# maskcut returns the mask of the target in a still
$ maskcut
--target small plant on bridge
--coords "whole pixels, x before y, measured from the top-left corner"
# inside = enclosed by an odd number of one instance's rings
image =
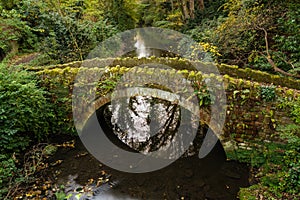
[[[113,90],[116,86],[121,77],[119,74],[112,74],[107,78],[106,76],[101,82],[100,80],[98,85],[96,94],[100,96],[103,96],[108,93],[113,91]]]
[[[273,85],[269,86],[261,86],[260,89],[261,94],[261,98],[266,101],[271,101],[275,100],[276,96],[275,86],[271,86]]]
[[[208,89],[206,85],[201,85],[203,86],[199,86],[195,91],[196,96],[197,95],[199,101],[199,105],[202,106],[208,106],[212,104],[213,104],[213,101],[214,103],[216,97],[210,94]]]

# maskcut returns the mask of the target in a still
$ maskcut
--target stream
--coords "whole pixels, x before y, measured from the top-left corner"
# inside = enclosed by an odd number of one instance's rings
[[[248,178],[249,171],[247,165],[232,161],[225,161],[224,153],[220,142],[206,158],[200,160],[197,156],[184,157],[179,159],[167,167],[157,171],[143,174],[133,174],[118,171],[104,165],[94,158],[86,149],[77,137],[75,145],[75,148],[60,148],[51,159],[53,162],[57,160],[62,160],[61,164],[48,169],[48,175],[55,177],[53,181],[59,185],[64,185],[70,188],[69,191],[73,192],[87,185],[93,188],[93,199],[113,200],[130,199],[151,199],[155,200],[166,199],[226,199],[230,200],[235,199],[240,187],[249,187]],[[100,184],[96,185],[98,180]]]
[[[180,158],[168,166],[156,171],[145,173],[128,173],[116,170],[109,167],[100,162],[92,155],[87,150],[79,138],[75,139],[75,148],[59,148],[53,157],[50,158],[50,162],[62,161],[59,165],[51,167],[48,170],[57,185],[65,185],[65,192],[73,196],[80,194],[84,195],[85,199],[101,199],[105,200],[134,199],[138,200],[147,199],[159,200],[162,199],[216,199],[229,200],[236,199],[240,187],[245,187],[249,186],[248,178],[249,170],[246,165],[233,161],[226,160],[226,156],[220,141],[204,159],[198,159],[198,151],[208,127],[200,126],[193,144]],[[176,116],[173,121],[168,124],[164,123],[169,116],[168,112],[172,106],[165,101],[155,99],[148,96],[149,97],[141,97],[131,98],[131,107],[126,112],[131,113],[128,118],[129,121],[123,120],[128,124],[135,122],[139,122],[133,127],[128,129],[126,138],[116,123],[122,114],[119,109],[113,110],[110,104],[104,106],[96,112],[100,125],[108,137],[114,144],[123,149],[144,152],[150,149],[148,145],[153,145],[149,140],[153,135],[147,136],[147,129],[151,128],[149,116],[154,108],[157,116],[151,116],[151,120],[156,119],[159,123],[164,124],[169,127],[176,127]],[[170,134],[168,128],[161,126],[162,131],[158,134]],[[85,130],[87,134],[92,131],[87,123]],[[153,100],[156,106],[149,110],[149,105],[153,105]],[[181,115],[179,111],[175,109],[175,115]],[[167,140],[167,143],[172,143],[172,140]],[[144,149],[139,148],[141,143],[144,148]],[[154,145],[163,145],[159,143]],[[160,117],[165,116],[165,119]]]

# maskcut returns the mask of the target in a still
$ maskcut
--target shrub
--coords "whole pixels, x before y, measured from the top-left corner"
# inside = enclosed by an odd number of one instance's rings
[[[29,50],[35,49],[37,40],[36,34],[35,36],[34,31],[30,26],[29,28],[28,24],[24,21],[22,21],[22,19],[19,14],[16,10],[6,11],[1,9],[1,5],[0,7],[0,12],[1,10],[0,19],[0,33],[1,31],[0,38],[0,46],[1,52],[2,50],[4,54],[8,54],[9,52],[16,53],[17,53],[19,49],[31,49]]]
[[[26,71],[21,70],[17,67],[12,67],[8,68],[5,64],[0,64],[0,117],[0,122],[1,126],[0,133],[0,145],[1,147],[0,154],[5,153],[19,152],[25,149],[29,144],[31,139],[40,139],[48,134],[50,126],[47,119],[51,117],[50,107],[48,106],[45,91],[37,87],[37,82],[34,78],[33,75]]]
[[[97,44],[97,43],[101,42],[119,31],[115,26],[111,25],[105,20],[96,22],[92,22],[87,20],[78,20],[69,16],[62,16],[55,12],[46,13],[41,16],[41,18],[44,24],[40,24],[39,28],[44,30],[47,34],[42,43],[41,47],[41,51],[48,55],[51,59],[58,60],[62,63],[65,63],[76,60],[83,60]]]
[[[12,179],[14,176],[15,175],[19,173],[20,171],[17,167],[14,159],[6,155],[0,154],[0,199],[5,199],[5,197],[7,193],[9,190],[9,188],[12,184]]]
[[[299,124],[300,114],[298,108],[300,100],[288,101],[284,104],[290,109],[290,113],[294,120],[294,123],[287,125],[282,125],[277,128],[278,131],[282,140],[286,141],[284,144],[264,143],[264,149],[263,155],[265,156],[266,160],[261,166],[259,174],[255,175],[258,179],[259,182],[251,187],[240,190],[239,195],[240,199],[256,199],[263,195],[265,199],[299,199],[300,189],[300,122]],[[259,155],[255,157],[256,159]],[[248,196],[251,195],[251,198]]]

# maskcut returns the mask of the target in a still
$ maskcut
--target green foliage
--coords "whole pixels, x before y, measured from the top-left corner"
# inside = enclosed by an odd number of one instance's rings
[[[218,59],[219,62],[238,65],[242,67],[249,67],[270,72],[274,72],[274,68],[266,58],[269,54],[275,65],[279,68],[294,74],[299,74],[299,39],[299,16],[300,4],[292,1],[283,1],[275,0],[268,2],[261,0],[256,1],[252,0],[238,1],[240,0],[226,0],[224,4],[217,9],[213,6],[216,12],[223,8],[223,14],[217,13],[211,17],[204,17],[201,22],[187,32],[198,41],[211,43],[219,48],[221,55]]]
[[[28,159],[34,161],[30,164],[26,163],[28,169],[23,169],[19,160],[18,160],[23,152],[28,149],[29,145],[46,140],[49,134],[57,133],[64,130],[60,127],[65,127],[65,123],[58,115],[54,116],[60,109],[50,103],[48,97],[50,94],[38,86],[39,84],[34,73],[30,73],[24,70],[22,70],[20,66],[9,67],[2,63],[1,62],[0,67],[0,122],[1,126],[0,133],[0,199],[4,199],[8,191],[15,186],[28,180],[29,176],[35,173],[37,166],[40,162],[43,156],[52,153],[55,149],[50,149],[50,146],[38,152],[33,152]],[[60,123],[56,120],[61,120]]]
[[[274,56],[277,61],[279,67],[287,71],[296,72],[297,74],[297,68],[299,71],[300,65],[299,59],[300,55],[300,46],[299,48],[300,38],[299,32],[300,26],[300,4],[295,2],[293,3],[286,3],[285,6],[288,11],[283,16],[281,12],[279,17],[278,17],[276,22],[275,22],[278,27],[278,31],[273,38],[275,42],[274,49],[278,49],[274,54]]]
[[[72,111],[72,103],[71,94],[72,96],[71,84],[73,84],[73,82],[68,79],[64,80],[65,84],[62,83],[60,78],[51,76],[49,77],[45,76],[43,80],[44,83],[42,85],[43,87],[47,87],[49,92],[48,96],[49,100],[48,104],[50,105],[52,115],[56,117],[51,120],[51,133],[54,135],[71,135],[76,134],[76,131],[74,126]],[[53,80],[47,79],[51,77]]]
[[[285,152],[284,159],[285,166],[287,167],[287,171],[285,171],[284,181],[286,182],[280,184],[281,185],[283,190],[287,190],[287,192],[295,194],[299,194],[300,192],[300,140],[300,136],[299,132],[300,130],[300,126],[298,125],[290,125],[288,126],[283,128],[281,137],[286,140],[287,140],[288,144],[287,145],[287,151]],[[298,117],[300,117],[300,113],[298,113]]]
[[[276,96],[276,87],[272,85],[268,86],[260,86],[260,95],[263,100],[267,101],[271,101],[275,100]]]
[[[260,173],[256,175],[259,179],[259,183],[251,186],[251,187],[242,189],[239,193],[239,197],[242,199],[248,199],[250,193],[251,198],[255,199],[262,195],[267,199],[276,199],[280,198],[287,199],[298,199],[297,195],[300,193],[300,138],[299,133],[300,129],[300,125],[289,125],[284,127],[280,126],[279,130],[281,133],[281,138],[287,141],[287,144],[283,145],[270,143],[265,143],[263,148],[260,152],[257,148],[253,151],[249,151],[237,152],[241,155],[245,155],[238,158],[250,163],[252,167],[259,167]]]
[[[214,95],[210,94],[209,90],[208,90],[206,85],[202,85],[200,86],[195,90],[195,94],[197,95],[199,102],[200,106],[209,106],[215,102],[216,97]]]
[[[281,103],[278,106],[281,108],[288,108],[290,111],[290,115],[295,122],[299,124],[300,124],[300,100],[299,98],[293,101],[291,101],[291,97],[286,97],[283,99],[281,99]]]
[[[271,58],[277,67],[295,75],[300,73],[299,52],[299,12],[300,4],[296,2],[274,0],[270,2],[263,0],[249,0],[241,1],[237,0],[205,1],[205,9],[199,9],[196,0],[195,19],[184,19],[181,1],[154,0],[156,1],[118,0],[109,1],[101,0],[67,0],[55,1],[49,0],[43,1],[27,0],[21,1],[20,0],[1,1],[2,32],[0,36],[0,54],[6,54],[14,49],[31,50],[41,50],[50,57],[49,62],[56,60],[62,63],[74,60],[81,60],[100,42],[121,30],[131,29],[137,26],[155,26],[185,31],[199,42],[202,42],[216,48],[218,54],[214,58],[223,63],[234,64],[244,67],[249,67],[265,71],[274,71],[274,67],[268,62],[267,57],[269,53]]]
[[[269,190],[275,195],[281,197],[281,193],[296,194],[300,194],[300,152],[299,154],[300,146],[300,138],[299,136],[300,126],[294,125],[288,125],[290,126],[282,127],[278,130],[282,131],[281,138],[287,140],[287,144],[284,147],[284,153],[280,161],[280,165],[276,168],[278,168],[275,172],[271,173],[267,173],[262,179],[262,184],[269,187]],[[275,152],[270,155],[271,156],[275,154]],[[274,163],[277,164],[279,163]]]
[[[0,154],[0,199],[13,199],[16,195],[15,193],[23,192],[23,199],[28,193],[24,194],[27,186],[36,183],[36,180],[34,176],[38,172],[48,166],[44,163],[48,157],[56,152],[57,147],[52,145],[48,145],[44,143],[40,143],[42,144],[35,145],[28,151],[24,154],[24,158],[21,159],[14,154],[12,155],[8,155]],[[25,186],[24,190],[20,190],[20,186]]]
[[[137,17],[137,11],[138,5],[136,1],[137,0],[112,0],[108,3],[107,9],[111,12],[106,12],[105,15],[107,18],[112,20],[118,28],[122,31],[135,28],[138,20]]]
[[[23,21],[24,17],[16,10],[8,10],[10,11],[5,10],[0,7],[1,14],[0,15],[1,24],[0,29],[1,34],[0,35],[0,49],[2,49],[6,54],[10,52],[11,51],[13,51],[13,53],[17,53],[19,49],[35,49],[36,45],[37,39],[36,35],[34,34],[35,30],[30,27],[27,23],[26,21]]]
[[[252,167],[257,168],[261,168],[266,171],[267,170],[271,169],[271,166],[276,165],[281,165],[282,158],[284,155],[281,150],[286,148],[286,146],[282,144],[264,141],[255,140],[255,139],[248,140],[244,139],[245,143],[242,145],[236,145],[236,149],[228,155],[231,157],[241,162],[248,163]]]
[[[23,1],[18,1],[11,10],[4,9],[0,6],[1,13],[0,17],[1,21],[0,50],[5,54],[10,52],[17,53],[19,48],[22,52],[26,52],[26,50],[41,51],[50,57],[47,61],[57,60],[62,63],[75,60],[83,60],[88,53],[100,42],[118,32],[117,26],[106,20],[101,16],[95,16],[95,14],[87,15],[86,9],[93,11],[92,7],[99,8],[98,2],[89,2],[81,0],[68,0],[59,2],[51,1],[45,1],[25,0]],[[104,12],[106,8],[102,8]],[[125,17],[127,21],[128,16]]]
[[[300,124],[298,120],[300,119],[300,112],[298,112],[299,100],[291,101],[287,100],[284,104],[291,109],[291,114],[296,123],[283,126],[279,126],[277,130],[280,134],[281,139],[287,143],[283,144],[264,143],[264,147],[261,155],[256,155],[255,158],[260,157],[264,154],[264,160],[259,166],[261,172],[256,176],[260,177],[258,183],[248,188],[242,189],[239,193],[240,198],[243,199],[249,194],[251,194],[251,198],[258,198],[261,194],[268,199],[299,199],[300,187]],[[252,164],[251,162],[252,166],[257,166]]]
[[[211,42],[211,40],[209,40],[210,36],[208,33],[209,31],[212,35],[213,29],[218,26],[216,25],[228,14],[221,9],[224,4],[227,0],[220,0],[218,1],[204,1],[205,7],[203,10],[197,9],[195,15],[195,19],[190,19],[184,28],[184,29],[188,34],[192,34],[193,38],[200,42]]]
[[[45,25],[43,27],[49,35],[45,39],[42,44],[42,51],[49,55],[52,59],[59,60],[63,63],[68,62],[74,60],[83,60],[84,56],[87,55],[96,42],[96,38],[92,34],[92,25],[86,21],[82,22],[76,21],[76,19],[67,16],[67,17],[62,16],[54,12],[55,13],[44,14],[43,16]]]
[[[182,16],[182,10],[178,1],[156,0],[155,1],[149,0],[145,0],[147,1],[142,1],[139,8],[140,18],[140,24],[144,24],[144,26],[152,26],[156,27],[167,28],[175,30],[179,30],[182,29],[185,23]]]
[[[1,0],[0,3],[1,6],[6,9],[9,10],[13,9],[20,1],[21,0]]]
[[[297,99],[299,100],[293,102],[293,103],[290,104],[292,108],[291,109],[291,115],[293,119],[296,123],[300,124],[300,99]]]
[[[107,20],[99,20],[96,22],[80,18],[81,14],[80,14],[69,11],[67,13],[63,13],[59,10],[40,14],[41,23],[38,26],[39,29],[43,30],[44,34],[44,38],[41,46],[41,50],[48,55],[51,59],[58,60],[62,63],[69,62],[75,60],[83,60],[94,47],[100,42],[117,33],[118,29],[114,26],[110,24]]]
[[[68,199],[66,194],[62,191],[58,191],[60,192],[56,192],[55,195],[56,199],[59,200],[63,200]]]
[[[20,172],[20,169],[17,168],[15,160],[13,158],[3,154],[0,154],[0,197],[1,199],[5,199],[9,187],[11,186],[13,177]]]
[[[199,24],[191,29],[187,30],[186,33],[190,35],[193,39],[199,42],[203,42],[210,43],[214,42],[213,38],[217,37],[217,34],[215,30],[220,24],[224,22],[225,18],[222,16],[219,17],[211,20],[207,19],[203,19],[200,24]]]
[[[118,82],[121,78],[121,76],[117,74],[114,74],[112,75],[104,80],[100,82],[99,83],[97,87],[98,88],[96,94],[100,96],[103,96],[108,93],[112,91],[113,91],[113,90],[116,86]]]
[[[52,118],[51,113],[47,104],[46,92],[37,87],[37,81],[35,81],[33,75],[16,67],[11,67],[9,68],[3,64],[0,64],[0,99],[1,103],[0,108],[0,122],[1,126],[0,135],[0,141],[1,147],[0,153],[9,152],[19,152],[25,149],[28,145],[31,138],[35,138],[40,139],[49,133],[50,127],[48,123],[48,118]]]

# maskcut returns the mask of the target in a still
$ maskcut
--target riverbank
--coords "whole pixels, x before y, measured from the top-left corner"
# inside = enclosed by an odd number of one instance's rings
[[[169,166],[158,171],[142,174],[131,174],[117,171],[102,164],[89,154],[78,138],[74,142],[66,142],[59,146],[57,152],[51,157],[47,161],[49,167],[36,175],[40,176],[34,185],[27,191],[22,194],[33,199],[52,198],[56,197],[58,199],[77,195],[86,196],[92,195],[99,199],[184,199],[237,199],[237,195],[240,188],[249,186],[248,180],[249,172],[247,165],[232,161],[226,161],[222,163],[223,158],[218,145],[206,159],[201,160],[196,156],[181,158]]]

